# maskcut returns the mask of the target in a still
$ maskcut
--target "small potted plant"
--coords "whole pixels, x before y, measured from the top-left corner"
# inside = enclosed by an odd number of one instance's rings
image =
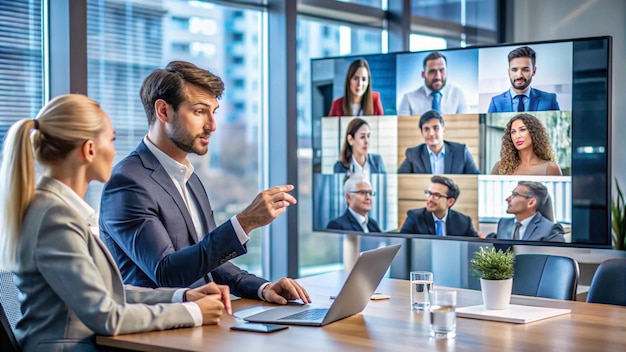
[[[483,302],[486,309],[506,309],[510,301],[512,286],[512,279],[514,275],[514,267],[515,255],[509,247],[506,251],[497,250],[493,247],[486,248],[482,246],[479,251],[475,253],[473,257],[470,261],[470,270],[472,275],[480,279]]]

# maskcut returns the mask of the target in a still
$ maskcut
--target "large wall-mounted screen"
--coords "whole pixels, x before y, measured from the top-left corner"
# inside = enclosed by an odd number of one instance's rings
[[[523,43],[423,52],[414,52],[316,59],[312,60],[313,168],[313,226],[315,231],[350,232],[385,232],[489,241],[516,241],[531,244],[556,244],[592,247],[611,246],[610,215],[611,37],[596,37],[546,42]]]

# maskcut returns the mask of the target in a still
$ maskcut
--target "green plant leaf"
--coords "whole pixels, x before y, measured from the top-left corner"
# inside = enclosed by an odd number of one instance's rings
[[[470,262],[470,271],[473,276],[489,280],[498,280],[512,278],[514,275],[514,267],[515,255],[510,248],[505,251],[497,250],[493,247],[481,247],[477,253],[476,251]]]

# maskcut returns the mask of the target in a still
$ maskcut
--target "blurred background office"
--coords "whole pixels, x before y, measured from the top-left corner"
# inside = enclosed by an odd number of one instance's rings
[[[84,93],[101,103],[116,128],[117,161],[133,150],[147,131],[147,123],[138,95],[140,83],[152,70],[174,59],[188,60],[215,72],[225,79],[226,89],[218,115],[218,127],[207,156],[189,156],[207,188],[218,222],[222,222],[242,209],[256,192],[268,186],[287,182],[296,185],[298,204],[271,226],[258,230],[264,234],[251,236],[247,255],[234,261],[243,268],[263,277],[303,276],[342,268],[341,236],[311,232],[312,148],[310,58],[440,49],[477,45],[609,35],[613,36],[613,96],[625,97],[626,68],[618,63],[626,61],[626,2],[619,0],[430,0],[359,0],[345,1],[323,0],[248,0],[220,1],[198,0],[0,0],[0,141],[13,121],[32,117],[50,97],[66,93]],[[613,131],[626,131],[626,100],[612,99]],[[438,252],[459,251],[459,261],[448,265],[462,266],[464,247],[455,241],[443,241],[426,258],[436,258]],[[613,153],[612,176],[626,185],[626,160]],[[101,187],[93,184],[86,198],[93,207],[98,208]],[[585,256],[592,250],[568,249],[551,249],[557,254]],[[462,275],[453,276],[443,284],[464,286]],[[625,150],[624,138],[613,138],[612,150]]]

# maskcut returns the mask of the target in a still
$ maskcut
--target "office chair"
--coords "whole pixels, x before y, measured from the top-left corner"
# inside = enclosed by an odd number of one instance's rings
[[[0,324],[3,329],[0,329],[0,351],[19,352],[20,350],[14,335],[15,326],[21,315],[19,308],[19,303],[17,299],[17,290],[14,284],[11,272],[0,270]]]
[[[626,306],[626,258],[607,259],[599,265],[593,277],[590,288],[588,293],[586,302],[591,303],[595,303],[612,304]]]
[[[579,266],[577,262],[571,258],[567,257],[538,254],[517,254],[515,260],[512,294],[567,300],[575,300],[579,276]]]

